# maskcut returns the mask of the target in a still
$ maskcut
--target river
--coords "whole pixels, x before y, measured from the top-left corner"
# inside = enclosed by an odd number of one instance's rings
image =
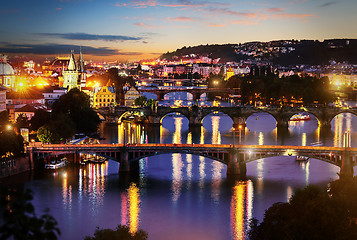
[[[245,239],[249,218],[254,217],[261,221],[267,208],[276,202],[287,202],[297,188],[303,188],[309,184],[325,186],[331,181],[338,178],[339,167],[312,158],[305,163],[296,163],[293,157],[274,157],[258,160],[247,164],[247,180],[230,185],[226,180],[226,165],[200,156],[180,154],[158,155],[140,160],[140,174],[135,182],[123,182],[118,173],[119,163],[110,160],[103,164],[90,164],[83,166],[72,166],[56,171],[39,170],[27,175],[14,176],[1,184],[16,183],[31,189],[34,193],[33,203],[39,216],[47,207],[60,225],[61,233],[60,239],[81,239],[94,233],[96,227],[113,228],[119,224],[128,225],[132,232],[142,229],[148,232],[149,238],[157,240],[164,239],[210,239],[214,240],[237,239]],[[189,131],[188,120],[180,115],[171,115],[164,118],[161,127],[153,128],[125,123],[118,125],[101,125],[100,131],[105,138],[104,143],[122,143],[124,139],[124,128],[126,129],[125,142],[142,143],[158,142],[163,143],[196,143],[233,144],[232,121],[228,116],[217,114],[206,117],[201,128]],[[248,118],[246,128],[242,130],[241,137],[242,144],[275,145],[308,145],[319,142],[326,146],[342,146],[344,131],[350,130],[352,139],[356,139],[357,118],[350,114],[339,114],[332,122],[331,131],[323,132],[319,129],[316,118],[302,122],[291,122],[288,131],[281,134],[276,130],[274,117],[261,113]],[[236,133],[236,144],[239,137]]]

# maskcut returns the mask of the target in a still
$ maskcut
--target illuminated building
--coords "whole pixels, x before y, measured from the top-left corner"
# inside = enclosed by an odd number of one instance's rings
[[[52,104],[64,94],[68,91],[66,89],[58,88],[50,88],[52,89],[47,89],[41,94],[43,95],[45,100],[45,104],[48,106],[52,106]]]
[[[7,64],[6,56],[2,55],[0,61],[0,85],[4,86],[8,88],[14,88],[15,86],[15,78],[14,71],[12,67],[8,62]]]
[[[107,85],[102,87],[94,88],[93,101],[93,107],[107,107],[115,105],[116,101],[115,102],[116,96],[115,87],[107,86],[109,85],[109,81]]]
[[[6,92],[8,90],[4,87],[0,86],[0,112],[5,111],[6,109]]]
[[[136,99],[141,96],[140,92],[134,87],[133,86],[129,88],[124,94],[124,105],[127,106],[132,106],[135,100]]]
[[[14,120],[15,120],[21,115],[23,115],[27,117],[29,121],[34,115],[36,110],[41,109],[46,110],[44,111],[49,111],[49,110],[45,105],[41,104],[26,104],[26,105],[22,107],[15,110],[14,113]]]
[[[230,66],[226,73],[226,79],[227,81],[230,77],[234,76],[234,72]]]
[[[69,90],[73,89],[74,88],[78,88],[85,87],[86,81],[86,73],[84,69],[84,63],[81,51],[80,53],[78,62],[76,62],[74,55],[74,51],[72,50],[67,69],[62,71],[63,79],[63,87],[68,89]],[[61,83],[60,81],[60,85],[61,87]]]

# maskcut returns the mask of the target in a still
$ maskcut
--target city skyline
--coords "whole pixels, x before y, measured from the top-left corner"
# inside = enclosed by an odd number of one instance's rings
[[[154,0],[96,1],[78,0],[36,1],[36,3],[20,0],[4,3],[1,12],[6,21],[1,31],[0,52],[9,55],[21,55],[58,56],[69,55],[71,48],[77,52],[81,48],[86,57],[96,60],[112,60],[127,61],[154,58],[168,51],[173,51],[184,46],[193,46],[203,44],[243,43],[253,41],[267,41],[285,39],[308,39],[321,40],[335,38],[357,38],[357,28],[352,23],[357,21],[357,16],[353,13],[357,8],[357,2],[352,0],[336,1],[312,0],[272,0],[268,1],[260,0],[252,2],[225,0],[220,2],[215,1],[178,0],[166,1]]]

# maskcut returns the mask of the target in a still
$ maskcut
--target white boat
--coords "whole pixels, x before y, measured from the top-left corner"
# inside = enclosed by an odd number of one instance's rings
[[[311,120],[310,116],[306,114],[296,114],[292,116],[289,121],[306,121]]]
[[[298,161],[305,161],[309,160],[310,157],[299,155],[301,156],[296,156],[295,160]]]
[[[60,159],[56,159],[52,161],[49,163],[45,164],[45,169],[58,169],[63,167],[67,165],[68,161],[66,157],[64,157]]]

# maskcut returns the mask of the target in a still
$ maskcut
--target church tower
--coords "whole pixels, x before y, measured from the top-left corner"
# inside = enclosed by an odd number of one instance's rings
[[[84,62],[81,49],[80,50],[80,51],[78,63],[79,78],[78,79],[78,85],[80,85],[80,87],[85,87],[86,85],[86,72],[84,68]]]
[[[62,74],[63,76],[63,87],[68,89],[68,91],[72,89],[73,88],[80,88],[81,85],[77,83],[81,80],[79,78],[80,74],[79,69],[75,60],[74,53],[74,52],[72,49],[68,66],[66,70],[63,70]]]

